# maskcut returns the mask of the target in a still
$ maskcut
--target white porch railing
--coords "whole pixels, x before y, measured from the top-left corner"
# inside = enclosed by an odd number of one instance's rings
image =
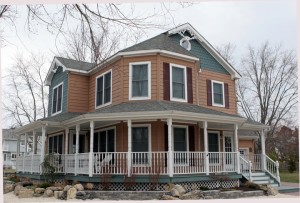
[[[208,153],[209,157],[209,172],[211,173],[230,172],[236,172],[237,170],[237,154],[234,152],[210,152]]]
[[[81,153],[77,155],[78,162],[78,166],[76,166],[77,171],[76,169],[77,174],[89,174],[89,153]]]
[[[174,152],[174,174],[190,174],[201,173],[205,173],[205,153],[203,152]]]
[[[255,155],[249,154],[245,154],[247,155],[241,155],[241,157],[242,157],[246,160],[247,160],[251,161],[252,165],[252,171],[262,171],[262,154],[253,154]]]
[[[23,156],[17,156],[16,159],[16,168],[17,172],[23,172]]]
[[[252,181],[252,171],[251,173],[252,164],[250,160],[246,159],[246,157],[242,155],[239,157],[240,161],[240,167],[241,173],[247,180]]]
[[[64,173],[76,174],[75,173],[75,154],[64,154],[64,158],[65,166]]]
[[[266,155],[265,156],[265,171],[279,182],[277,183],[280,183],[279,168],[279,164],[277,160],[276,162],[271,159],[271,158]]]

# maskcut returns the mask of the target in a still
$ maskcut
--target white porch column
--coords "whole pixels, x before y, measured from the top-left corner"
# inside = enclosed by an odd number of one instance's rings
[[[45,147],[46,133],[46,127],[44,124],[42,127],[42,135],[41,146],[42,144],[41,149],[41,153],[40,162],[41,164],[44,160],[45,154]]]
[[[128,132],[128,150],[127,161],[127,165],[128,177],[132,176],[131,175],[131,164],[132,158],[131,154],[132,150],[132,122],[131,120],[127,120]]]
[[[25,155],[27,155],[28,151],[28,134],[26,131],[25,136]]]
[[[172,118],[168,118],[167,120],[168,132],[168,151],[169,157],[168,161],[169,171],[169,176],[172,177],[173,177],[174,170],[173,163],[174,163],[173,160],[173,149],[172,128]]]
[[[205,167],[206,175],[209,175],[209,161],[208,146],[208,138],[207,125],[207,121],[203,121],[204,135],[204,144],[205,160]]]
[[[90,121],[90,145],[89,160],[89,177],[92,177],[93,175],[93,162],[94,164],[93,155],[94,137],[94,121]]]
[[[69,140],[69,129],[67,126],[65,129],[65,154],[68,154],[68,150],[69,142],[68,144]]]
[[[27,154],[26,155],[27,149],[26,145],[27,147],[27,133],[25,133],[24,137],[25,135],[25,140],[24,145],[25,143],[23,158],[23,174],[25,171],[25,157]]]
[[[261,157],[262,164],[261,162],[262,166],[262,170],[265,171],[266,169],[266,159],[265,154],[266,156],[265,151],[265,137],[264,130],[262,130],[261,133],[261,153],[262,159]]]
[[[19,168],[18,167],[18,163],[20,160],[19,161],[20,149],[20,135],[17,135],[17,153],[16,158],[17,156],[16,165],[16,172],[18,172]]]
[[[78,162],[79,164],[78,160],[79,144],[79,140],[80,126],[78,123],[76,126],[76,143],[75,158],[75,175],[77,175],[78,169]]]
[[[33,145],[32,148],[32,155],[36,154],[36,147],[37,149],[36,143],[37,145],[36,138],[36,133],[35,128],[32,132]]]
[[[235,151],[237,155],[237,163],[236,161],[237,165],[237,173],[240,173],[240,159],[239,148],[238,141],[239,143],[238,136],[238,125],[236,124],[234,124],[234,139]]]

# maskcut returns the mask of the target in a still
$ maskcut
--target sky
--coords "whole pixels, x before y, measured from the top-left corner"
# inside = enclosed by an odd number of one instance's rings
[[[249,45],[256,47],[267,41],[275,45],[281,44],[284,48],[296,50],[297,42],[297,0],[271,0],[249,1],[216,1],[196,3],[189,7],[185,8],[181,8],[177,5],[178,10],[172,14],[174,18],[170,23],[170,27],[188,22],[204,37],[214,46],[218,46],[229,42],[234,44],[236,47],[234,59],[238,60],[245,54],[246,50]],[[5,27],[3,34],[6,40],[5,44],[1,47],[1,68],[2,88],[6,88],[4,83],[7,73],[12,66],[14,57],[19,53],[25,54],[31,51],[42,53],[46,55],[48,59],[49,65],[53,58],[56,49],[55,44],[56,37],[41,27],[35,34],[29,33],[24,25],[26,19],[24,15],[24,6],[18,6],[18,12],[22,17],[16,20],[15,27],[9,24],[0,24],[0,29]],[[138,40],[141,41],[159,34],[165,31],[164,29],[148,30],[146,34]],[[158,3],[137,3],[137,8],[142,12],[149,10],[154,4],[159,5]],[[4,128],[7,124],[5,121],[2,124]]]

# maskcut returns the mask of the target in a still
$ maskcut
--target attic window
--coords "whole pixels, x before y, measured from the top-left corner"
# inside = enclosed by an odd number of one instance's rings
[[[180,40],[180,45],[184,48],[189,51],[191,50],[191,46],[190,39],[189,37],[185,37]]]

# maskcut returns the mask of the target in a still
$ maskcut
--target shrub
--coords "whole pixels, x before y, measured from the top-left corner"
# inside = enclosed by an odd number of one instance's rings
[[[291,173],[295,172],[297,168],[296,166],[296,162],[295,159],[292,158],[288,160],[288,171]]]
[[[8,180],[11,181],[16,182],[14,183],[20,182],[20,179],[17,175],[13,174],[14,175],[9,175]]]

